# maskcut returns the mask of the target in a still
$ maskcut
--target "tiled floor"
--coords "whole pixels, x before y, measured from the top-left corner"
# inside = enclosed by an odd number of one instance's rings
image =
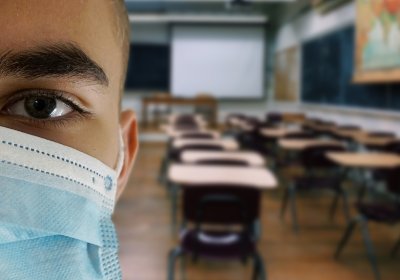
[[[359,231],[355,232],[354,237],[345,249],[340,261],[335,261],[332,256],[338,241],[343,232],[345,224],[339,212],[334,222],[330,222],[327,217],[331,195],[308,195],[299,198],[298,203],[301,231],[297,236],[292,232],[288,215],[283,223],[279,217],[281,189],[264,193],[262,215],[263,235],[258,247],[268,267],[269,280],[364,280],[373,279]],[[164,151],[164,145],[155,143],[142,143],[133,174],[126,191],[117,206],[114,218],[119,235],[121,248],[120,253],[124,280],[166,280],[166,263],[168,251],[177,244],[177,236],[171,232],[169,210],[170,205],[164,188],[156,182],[159,164]],[[187,280],[238,280],[251,279],[251,263],[244,266],[240,263],[213,263],[202,261],[193,265],[188,259],[185,275]],[[392,228],[371,224],[370,229],[377,252],[383,280],[400,280],[400,255],[395,259],[389,258],[389,252],[399,234],[399,228]]]

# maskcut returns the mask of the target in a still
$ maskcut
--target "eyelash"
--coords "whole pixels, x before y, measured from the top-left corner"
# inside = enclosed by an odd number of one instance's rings
[[[45,119],[38,119],[16,116],[20,118],[34,126],[45,128],[50,125],[57,128],[66,126],[75,121],[79,121],[86,118],[90,118],[93,114],[75,101],[64,93],[59,91],[54,90],[34,89],[28,89],[16,93],[11,99],[4,107],[5,108],[12,106],[16,103],[25,99],[29,97],[45,97],[54,98],[64,103],[74,111],[64,116],[55,118]]]

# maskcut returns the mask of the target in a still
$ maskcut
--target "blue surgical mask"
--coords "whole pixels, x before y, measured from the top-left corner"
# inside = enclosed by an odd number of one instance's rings
[[[0,278],[10,280],[89,280],[100,279],[115,280],[122,279],[118,256],[118,243],[115,229],[111,219],[114,208],[118,176],[122,166],[123,158],[121,149],[117,169],[113,170],[98,160],[83,153],[60,144],[0,126]]]

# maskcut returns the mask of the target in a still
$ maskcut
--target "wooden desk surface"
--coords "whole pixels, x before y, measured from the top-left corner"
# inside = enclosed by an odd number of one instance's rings
[[[393,136],[372,136],[367,134],[369,133],[360,133],[353,136],[354,141],[358,142],[359,144],[366,145],[380,146],[384,146],[397,139]]]
[[[203,127],[194,128],[188,129],[177,129],[173,126],[169,125],[161,125],[160,127],[162,131],[171,137],[175,137],[175,135],[177,135],[181,133],[192,133],[208,131]]]
[[[188,145],[217,145],[221,146],[226,150],[236,150],[240,147],[236,140],[232,139],[220,138],[222,139],[177,139],[173,141],[173,148],[178,148],[178,149]]]
[[[374,168],[378,169],[385,168],[392,168],[400,166],[400,156],[396,154],[384,153],[362,152],[363,153],[353,152],[328,152],[327,157],[336,163],[346,167],[365,168]]]
[[[339,136],[353,138],[357,137],[360,135],[364,135],[366,132],[362,130],[352,129],[345,129],[335,128],[331,130],[333,133]]]
[[[170,134],[169,136],[178,139],[178,138],[182,138],[186,135],[194,134],[199,133],[211,136],[213,140],[214,139],[218,139],[221,138],[221,133],[217,131],[213,130],[208,130],[204,129],[206,130],[194,131],[181,131]]]
[[[253,125],[249,124],[245,119],[237,118],[233,118],[229,119],[229,124],[234,127],[241,130],[246,131],[250,131],[254,128]]]
[[[265,162],[264,158],[259,154],[254,152],[238,151],[191,151],[189,150],[184,152],[181,156],[181,160],[185,163],[194,163],[201,160],[238,160],[247,162],[250,166],[264,166]]]
[[[315,130],[320,131],[330,131],[336,128],[336,124],[332,123],[316,123],[315,121],[311,121],[309,120],[305,122],[305,125]]]
[[[178,164],[173,164],[168,171],[168,177],[171,182],[178,184],[186,185],[223,184],[228,184],[234,186],[250,186],[262,189],[272,189],[277,187],[277,181],[275,177],[268,169],[264,168],[237,167],[227,166],[201,166]]]
[[[343,147],[343,145],[341,142],[333,140],[319,139],[283,139],[278,141],[278,146],[286,150],[299,151],[303,150],[309,147],[318,146],[339,146]]]
[[[292,128],[278,127],[276,128],[264,128],[260,129],[260,133],[264,136],[272,138],[281,138],[285,136],[290,133],[302,132],[303,131],[297,128]]]

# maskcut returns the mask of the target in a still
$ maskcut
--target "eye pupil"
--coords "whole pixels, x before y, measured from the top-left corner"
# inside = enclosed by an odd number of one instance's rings
[[[41,119],[45,119],[51,117],[51,113],[56,109],[57,103],[56,99],[55,98],[45,97],[29,97],[25,99],[24,106],[26,111],[31,117]]]

